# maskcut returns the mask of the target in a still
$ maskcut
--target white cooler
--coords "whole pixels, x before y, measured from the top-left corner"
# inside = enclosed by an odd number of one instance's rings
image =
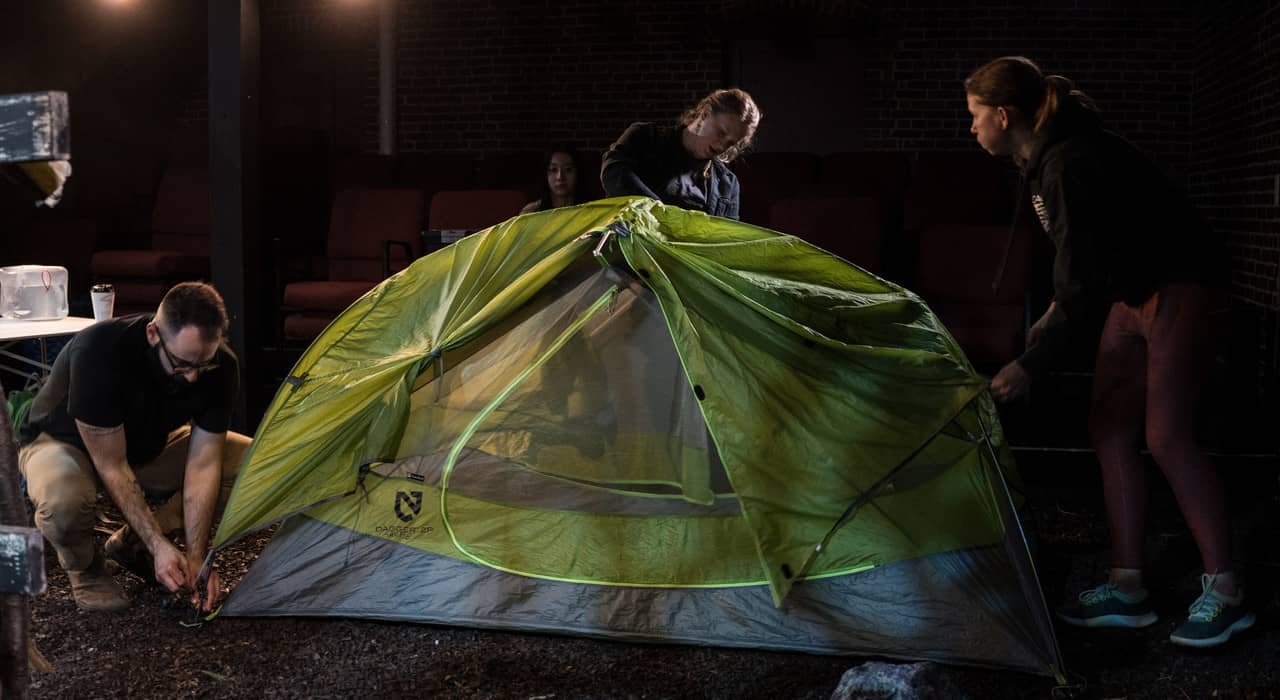
[[[68,274],[66,269],[60,266],[21,265],[0,267],[0,318],[31,321],[38,320],[56,320],[66,318],[69,314],[67,291]]]

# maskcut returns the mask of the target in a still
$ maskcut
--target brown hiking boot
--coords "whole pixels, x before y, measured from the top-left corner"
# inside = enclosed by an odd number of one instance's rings
[[[111,535],[104,544],[103,549],[105,556],[140,578],[149,585],[156,584],[154,568],[154,560],[146,546],[127,523]]]
[[[71,583],[73,598],[79,608],[91,611],[119,611],[129,607],[129,600],[121,586],[106,571],[101,553],[95,553],[94,561],[86,569],[77,571],[68,570],[67,573]]]

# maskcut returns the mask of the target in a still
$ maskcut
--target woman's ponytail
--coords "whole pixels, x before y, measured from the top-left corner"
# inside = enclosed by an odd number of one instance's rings
[[[1044,125],[1058,113],[1064,103],[1069,97],[1074,87],[1073,83],[1069,79],[1059,75],[1048,75],[1044,77],[1045,92],[1035,116],[1033,132],[1038,133]]]
[[[1044,78],[1046,90],[1044,99],[1036,115],[1034,130],[1037,134],[1046,123],[1064,109],[1082,108],[1087,110],[1096,112],[1097,108],[1092,98],[1082,91],[1075,89],[1074,84],[1070,79],[1059,75],[1048,75]]]

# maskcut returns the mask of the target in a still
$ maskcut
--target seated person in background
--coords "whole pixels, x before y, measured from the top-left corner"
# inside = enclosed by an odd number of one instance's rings
[[[582,203],[584,199],[578,175],[579,167],[579,160],[576,150],[566,145],[556,145],[549,150],[545,162],[546,166],[542,195],[539,199],[530,202],[521,209],[521,214],[547,210]]]
[[[607,196],[640,195],[660,200],[667,204],[736,220],[739,216],[740,188],[736,177],[727,165],[750,145],[762,115],[749,94],[739,89],[723,89],[712,92],[683,114],[675,126],[640,122],[631,125],[610,148],[603,159],[600,179]]]
[[[35,512],[35,524],[51,544],[70,580],[75,603],[85,610],[121,610],[130,604],[124,591],[104,567],[104,554],[93,542],[96,494],[105,490],[128,522],[105,542],[105,554],[146,579],[153,577],[171,591],[189,590],[193,602],[212,611],[221,590],[216,571],[199,581],[213,522],[225,504],[250,438],[227,430],[239,384],[238,359],[224,343],[229,321],[222,298],[211,285],[188,281],[174,286],[163,298],[155,314],[136,314],[102,321],[78,333],[59,354],[49,378],[35,398],[22,429],[19,462]],[[187,551],[184,557],[167,535],[184,529]],[[152,513],[143,495],[172,496]]]

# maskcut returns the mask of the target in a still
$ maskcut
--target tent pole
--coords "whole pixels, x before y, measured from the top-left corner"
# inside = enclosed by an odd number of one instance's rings
[[[856,510],[868,502],[899,472],[906,466],[936,438],[939,433],[935,432],[931,437],[919,446],[897,465],[855,499],[845,510],[810,554],[794,577],[799,580],[806,574],[819,554],[824,550],[836,531],[846,523],[853,515]]]

